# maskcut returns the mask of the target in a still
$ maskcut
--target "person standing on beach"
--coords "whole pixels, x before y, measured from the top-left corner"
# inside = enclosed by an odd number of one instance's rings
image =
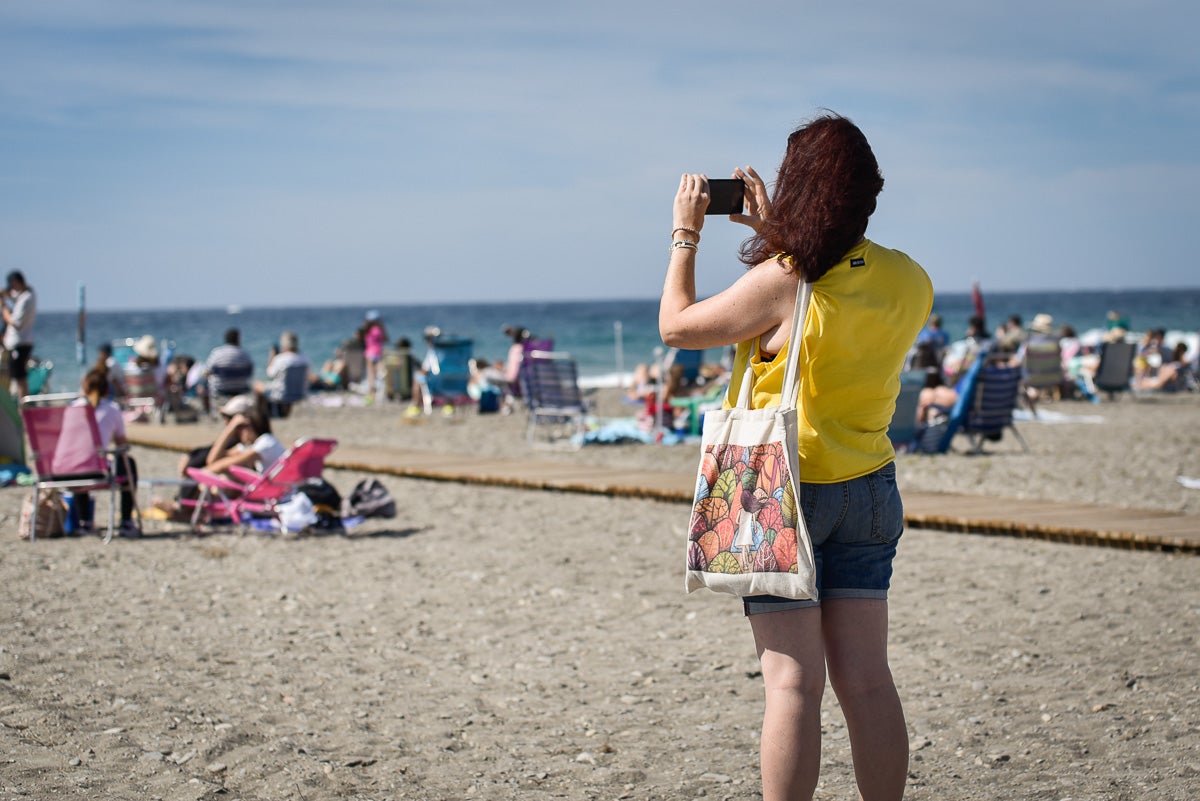
[[[755,230],[740,250],[748,271],[716,296],[696,301],[695,263],[709,198],[706,176],[685,173],[675,196],[672,244],[659,314],[660,335],[667,346],[698,349],[738,345],[727,398],[736,398],[748,359],[754,372],[753,407],[777,405],[781,392],[785,348],[800,347],[804,383],[799,404],[800,502],[813,544],[820,601],[761,596],[743,598],[761,664],[765,688],[765,712],[760,746],[764,801],[807,799],[814,793],[820,768],[821,702],[827,674],[845,714],[859,793],[867,801],[902,798],[907,774],[908,750],[906,722],[887,659],[888,591],[896,546],[903,527],[903,510],[895,479],[894,451],[887,437],[906,354],[932,309],[932,282],[910,257],[864,238],[884,180],[863,132],[848,120],[830,113],[792,132],[771,199],[752,167],[733,171],[746,182],[746,214],[729,217]],[[802,278],[815,284],[808,318],[801,333],[790,331],[797,283]]]
[[[4,301],[0,306],[5,326],[3,345],[8,354],[10,379],[16,386],[19,399],[28,394],[28,368],[34,344],[33,333],[36,314],[36,296],[32,288],[26,282],[22,272],[14,270],[8,274]]]
[[[388,339],[387,331],[381,319],[379,311],[369,310],[365,316],[364,324],[361,329],[363,345],[363,351],[366,364],[366,390],[364,394],[371,396],[377,396],[382,388],[383,372],[382,360]]]

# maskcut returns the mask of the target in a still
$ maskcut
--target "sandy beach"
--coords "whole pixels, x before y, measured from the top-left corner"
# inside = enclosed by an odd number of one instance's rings
[[[192,534],[161,524],[140,540],[52,539],[32,545],[16,540],[16,520],[27,489],[0,489],[0,523],[9,542],[0,559],[0,800],[52,798],[177,799],[759,799],[757,757],[762,692],[750,634],[736,599],[681,591],[685,505],[386,477],[401,512],[394,520],[370,520],[346,535]],[[1196,557],[910,529],[902,539],[891,595],[893,668],[907,712],[912,754],[908,799],[1194,800],[1200,792],[1200,675],[1195,634],[1200,618]],[[1058,422],[1018,423],[1032,452],[1007,436],[982,456],[900,457],[901,488],[1061,500],[1183,512],[1200,520],[1200,491],[1182,487],[1176,476],[1200,476],[1200,404],[1194,395],[1049,405]],[[281,439],[330,435],[347,444],[512,456],[527,455],[524,414],[479,416],[472,411],[403,422],[400,406],[323,406],[312,403],[275,427]],[[610,445],[537,457],[693,473],[694,446]],[[845,725],[831,691],[825,699],[821,799],[855,798]],[[142,476],[172,475],[178,454],[138,447]],[[609,417],[633,413],[614,391],[597,395],[597,412]],[[331,469],[326,477],[345,494],[364,474]]]

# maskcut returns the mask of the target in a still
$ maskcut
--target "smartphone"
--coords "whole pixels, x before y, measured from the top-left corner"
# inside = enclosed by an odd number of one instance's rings
[[[705,215],[720,215],[741,214],[743,209],[745,185],[742,179],[708,179],[710,201]]]

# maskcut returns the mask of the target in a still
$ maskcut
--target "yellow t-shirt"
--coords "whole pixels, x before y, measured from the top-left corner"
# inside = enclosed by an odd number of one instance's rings
[[[907,255],[864,239],[814,285],[810,309],[803,327],[798,425],[799,431],[800,481],[815,483],[840,482],[871,473],[894,459],[895,453],[887,434],[900,386],[899,376],[906,356],[931,312],[933,297],[932,283],[922,268]],[[755,378],[751,401],[753,409],[779,405],[789,341],[771,361],[764,361],[756,355],[751,363]],[[738,344],[725,408],[736,400],[753,340]]]

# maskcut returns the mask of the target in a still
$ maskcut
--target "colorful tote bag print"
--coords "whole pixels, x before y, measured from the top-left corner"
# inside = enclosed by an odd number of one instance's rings
[[[703,587],[744,597],[767,594],[794,599],[817,599],[813,550],[799,505],[797,409],[800,341],[812,292],[812,283],[800,282],[791,329],[793,345],[788,348],[780,407],[749,409],[754,374],[748,358],[736,406],[706,412],[702,431],[702,450],[689,528],[686,586],[688,593]]]

